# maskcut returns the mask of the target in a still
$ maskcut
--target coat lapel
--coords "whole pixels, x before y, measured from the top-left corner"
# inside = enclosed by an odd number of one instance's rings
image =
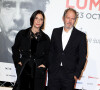
[[[58,40],[57,38],[58,42],[57,41],[58,44],[60,49],[63,50],[62,43],[62,35],[63,27],[61,28],[60,29],[58,33]]]

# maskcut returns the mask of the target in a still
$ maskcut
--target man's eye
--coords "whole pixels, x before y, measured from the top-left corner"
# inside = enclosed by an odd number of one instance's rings
[[[11,5],[10,4],[7,4],[3,5],[4,7],[11,8]]]
[[[72,20],[75,20],[75,18],[72,18]]]
[[[67,17],[65,18],[69,19],[71,18]]]
[[[29,6],[24,6],[23,9],[31,10],[30,9],[32,8]]]
[[[31,4],[23,3],[25,4],[21,4],[21,9],[29,10],[29,11],[33,10],[32,7],[33,7],[32,4]]]
[[[3,7],[7,8],[11,8],[16,7],[16,4],[13,2],[9,2],[5,1],[3,4]]]

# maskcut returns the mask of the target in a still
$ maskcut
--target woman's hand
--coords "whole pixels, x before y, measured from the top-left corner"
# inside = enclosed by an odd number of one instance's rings
[[[38,68],[43,67],[41,68],[45,68],[45,65],[42,64],[38,66]]]
[[[20,62],[17,63],[21,66],[22,66],[22,63]]]

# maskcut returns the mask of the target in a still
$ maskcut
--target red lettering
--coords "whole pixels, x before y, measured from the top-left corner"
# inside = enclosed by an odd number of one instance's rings
[[[80,5],[81,0],[75,0],[74,2],[76,3],[76,7],[75,6],[75,4],[72,5],[73,0],[66,0],[66,8],[70,8],[68,7],[73,8],[75,8],[77,7],[77,8],[83,10],[81,9],[86,9],[86,8],[88,5],[88,1],[90,1],[89,6],[89,10],[92,10],[93,4],[95,8],[96,7],[99,6],[99,9],[98,9],[100,12],[100,0],[97,1],[97,2],[94,0],[84,0],[83,6]],[[75,2],[75,1],[76,1],[77,2]]]
[[[100,10],[100,0],[98,0],[97,4],[94,0],[90,0],[90,3],[89,10],[92,10],[92,4],[94,4],[95,8],[98,4],[99,6],[99,12]]]
[[[66,0],[66,7],[69,8],[74,8],[74,6],[69,5],[69,0]]]
[[[77,0],[76,4],[78,9],[85,9],[87,5],[87,0],[84,0],[84,5],[82,6],[79,5],[81,0]]]

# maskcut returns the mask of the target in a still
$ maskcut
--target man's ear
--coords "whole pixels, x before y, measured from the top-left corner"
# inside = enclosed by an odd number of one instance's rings
[[[63,22],[64,20],[64,15],[62,18]]]

